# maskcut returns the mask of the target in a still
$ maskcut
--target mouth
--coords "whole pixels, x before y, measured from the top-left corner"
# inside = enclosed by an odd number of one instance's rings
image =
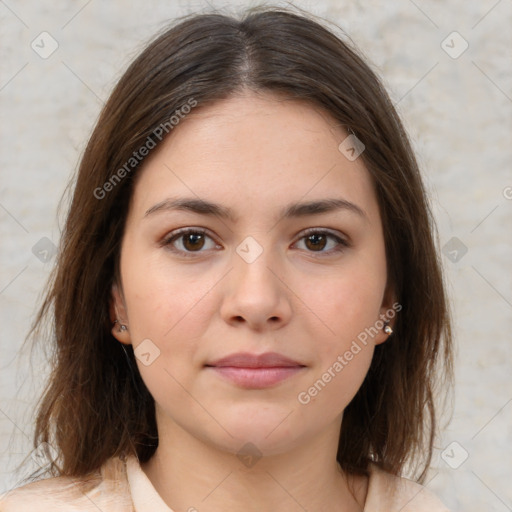
[[[206,364],[205,368],[214,372],[222,378],[240,387],[247,389],[260,389],[272,387],[285,380],[295,375],[305,368],[306,366],[281,354],[271,352],[262,354],[239,353],[233,354]]]

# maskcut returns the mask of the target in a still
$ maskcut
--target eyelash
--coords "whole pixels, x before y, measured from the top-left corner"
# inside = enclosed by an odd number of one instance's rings
[[[172,233],[161,241],[160,245],[167,248],[173,252],[185,257],[195,257],[195,255],[206,251],[185,251],[179,250],[172,246],[173,242],[189,234],[199,234],[207,236],[213,240],[213,239],[204,228],[183,228]],[[328,251],[306,251],[308,252],[316,257],[324,257],[344,251],[346,248],[350,247],[348,241],[324,229],[308,228],[299,239],[299,241],[312,235],[326,235],[334,240],[338,243],[337,247]]]

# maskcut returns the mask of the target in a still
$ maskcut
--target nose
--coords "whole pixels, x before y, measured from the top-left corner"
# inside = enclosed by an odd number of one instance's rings
[[[246,324],[249,328],[258,331],[281,328],[289,322],[292,314],[292,305],[290,301],[291,292],[284,279],[280,276],[279,267],[274,257],[272,260],[269,250],[264,250],[255,261],[248,262],[235,252],[233,254],[233,269],[228,275],[225,284],[224,298],[220,312],[223,319],[228,323],[234,326]]]

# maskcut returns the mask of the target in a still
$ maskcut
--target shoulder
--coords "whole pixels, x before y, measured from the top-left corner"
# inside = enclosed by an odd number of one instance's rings
[[[383,470],[374,464],[370,464],[370,474],[367,497],[365,505],[364,512],[450,512],[448,508],[430,491],[425,487],[409,479],[396,476]]]
[[[96,472],[86,477],[81,478],[67,477],[62,476],[42,479],[13,489],[0,495],[0,512],[79,512],[85,512],[102,510],[102,512],[132,512],[132,502],[126,475],[125,462],[118,458],[111,458]]]

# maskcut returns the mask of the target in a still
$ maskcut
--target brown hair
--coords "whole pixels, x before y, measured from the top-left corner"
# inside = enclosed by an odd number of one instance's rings
[[[247,10],[240,19],[216,13],[189,16],[154,39],[127,69],[105,104],[82,158],[50,289],[36,319],[31,335],[50,317],[53,325],[53,369],[38,408],[33,446],[48,442],[59,454],[53,461],[47,445],[42,445],[50,462],[47,471],[52,475],[83,476],[98,469],[109,457],[135,453],[142,462],[149,460],[158,445],[154,401],[139,374],[131,345],[127,349],[112,336],[109,306],[111,288],[116,279],[123,231],[135,179],[144,159],[136,163],[98,199],[98,193],[144,144],[153,133],[193,98],[200,108],[245,89],[281,93],[289,98],[305,100],[328,113],[349,132],[356,135],[367,147],[361,156],[372,177],[382,217],[389,275],[398,302],[403,306],[390,339],[376,348],[371,366],[362,386],[344,412],[337,458],[344,470],[367,475],[369,460],[398,476],[409,461],[420,460],[422,483],[431,460],[436,427],[435,380],[444,377],[448,385],[452,378],[452,353],[450,319],[438,254],[434,241],[435,228],[416,160],[403,126],[381,82],[353,46],[312,18],[276,8]]]

